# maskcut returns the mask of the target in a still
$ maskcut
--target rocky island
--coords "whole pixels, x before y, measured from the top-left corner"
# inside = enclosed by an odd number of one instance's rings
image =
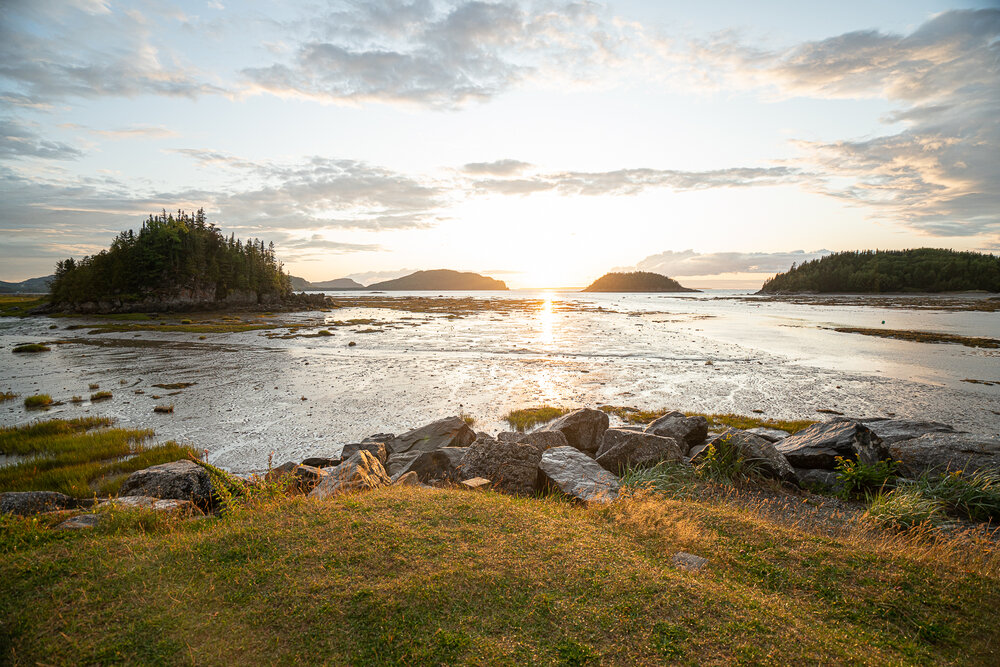
[[[444,269],[419,271],[400,278],[380,282],[367,286],[369,290],[388,291],[450,290],[461,291],[507,291],[507,285],[502,281],[471,272],[461,272]]]
[[[687,288],[681,285],[675,280],[660,274],[649,272],[630,272],[626,273],[612,272],[604,275],[589,285],[583,292],[696,292],[700,290]]]

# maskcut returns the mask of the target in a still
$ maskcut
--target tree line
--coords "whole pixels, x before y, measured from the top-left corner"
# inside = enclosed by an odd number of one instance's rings
[[[221,300],[234,291],[253,291],[260,297],[268,295],[286,296],[292,292],[289,278],[276,258],[273,243],[265,246],[263,240],[251,239],[244,242],[232,235],[227,239],[215,225],[207,222],[204,210],[200,209],[192,215],[180,210],[175,214],[150,215],[137,233],[130,229],[119,233],[109,249],[77,261],[72,258],[58,262],[50,291],[53,303],[75,303],[113,299],[140,299],[151,294],[168,295],[187,289],[211,295],[210,299]]]
[[[776,275],[764,283],[761,292],[880,293],[909,292],[938,292],[980,290],[1000,293],[1000,257],[976,252],[926,248],[898,251],[872,250],[836,253],[798,265],[793,264],[789,271]]]

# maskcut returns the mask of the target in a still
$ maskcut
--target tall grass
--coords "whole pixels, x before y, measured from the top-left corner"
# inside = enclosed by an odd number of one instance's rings
[[[568,409],[549,406],[538,407],[514,410],[505,415],[504,419],[511,427],[520,432],[522,432],[536,425],[552,421],[568,413]]]
[[[898,530],[926,529],[942,522],[944,516],[941,501],[925,496],[917,486],[909,485],[892,490],[881,489],[867,498],[866,518],[883,527]]]
[[[979,471],[969,476],[963,476],[962,471],[955,471],[943,476],[923,475],[914,484],[925,497],[939,501],[948,512],[977,521],[1000,521],[1000,475],[995,472]]]
[[[52,405],[54,401],[49,394],[37,394],[24,398],[24,406],[29,409],[33,409],[45,407]]]

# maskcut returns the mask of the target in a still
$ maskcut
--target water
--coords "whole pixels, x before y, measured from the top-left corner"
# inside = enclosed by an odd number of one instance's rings
[[[716,290],[698,294],[668,295],[584,294],[571,292],[446,293],[448,298],[508,299],[503,309],[478,311],[462,317],[378,308],[350,308],[282,316],[285,322],[312,325],[301,334],[329,328],[332,337],[268,338],[265,331],[200,335],[180,332],[103,333],[64,330],[64,325],[100,321],[81,319],[0,319],[0,389],[26,395],[42,392],[66,403],[41,413],[26,411],[19,400],[0,404],[0,424],[18,424],[37,417],[114,416],[125,426],[154,427],[160,439],[175,439],[209,451],[209,461],[240,471],[263,467],[273,450],[275,463],[312,455],[335,455],[343,444],[377,432],[401,432],[431,420],[463,411],[476,417],[476,430],[507,430],[501,417],[512,409],[536,405],[593,406],[604,404],[710,412],[763,413],[774,418],[823,418],[816,409],[830,409],[857,416],[887,415],[943,421],[986,436],[1000,433],[1000,386],[968,383],[965,379],[1000,382],[1000,350],[904,341],[832,332],[829,327],[850,326],[921,330],[1000,338],[1000,313],[887,308],[878,296],[850,305],[811,305],[738,298],[743,292]],[[69,340],[40,355],[13,355],[8,351],[15,343]],[[70,404],[71,395],[89,396],[91,382],[115,393],[111,402]],[[152,387],[153,383],[197,382],[178,393]],[[353,318],[378,320],[382,325],[331,326]],[[173,403],[174,414],[152,414],[153,405]],[[372,293],[340,293],[348,299]],[[376,297],[408,297],[403,292]]]

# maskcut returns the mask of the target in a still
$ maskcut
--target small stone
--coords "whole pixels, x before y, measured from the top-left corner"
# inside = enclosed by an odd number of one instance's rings
[[[82,514],[66,520],[56,526],[55,530],[65,530],[88,529],[94,528],[99,522],[100,518],[98,514]]]
[[[476,477],[471,479],[462,481],[461,485],[470,489],[477,490],[487,488],[491,485],[491,481],[481,477]]]
[[[696,555],[685,552],[677,552],[672,556],[671,560],[674,566],[693,572],[697,572],[704,568],[709,563],[707,559]]]
[[[401,475],[392,482],[392,486],[424,486],[421,482],[418,475],[414,470]]]

